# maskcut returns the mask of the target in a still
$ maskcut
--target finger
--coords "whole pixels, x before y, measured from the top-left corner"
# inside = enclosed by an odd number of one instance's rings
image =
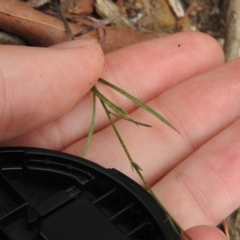
[[[217,42],[212,38],[207,35],[200,33],[192,33],[182,33],[174,34],[170,36],[162,38],[144,42],[124,48],[106,55],[106,60],[102,75],[101,77],[109,81],[135,96],[144,102],[148,102],[163,92],[185,80],[223,64],[224,59],[222,50]],[[98,83],[99,89],[109,98],[115,103],[130,113],[138,107],[133,103],[115,91]],[[98,110],[98,116],[95,129],[98,131],[108,125],[105,112],[102,109],[102,107],[99,103]],[[90,98],[81,101],[77,110],[79,112],[91,107]],[[77,138],[80,138],[87,135],[88,127],[81,131]],[[83,122],[89,123],[90,115],[85,115],[82,119]],[[77,125],[77,120],[73,116],[72,118]]]
[[[182,238],[184,240],[189,240],[188,236],[189,237],[193,240],[210,240],[208,239],[215,240],[227,240],[227,238],[223,233],[222,231],[215,227],[203,225],[201,226],[196,226],[186,230],[185,232],[185,236],[183,233]]]
[[[240,178],[239,174],[240,170],[240,118],[230,126],[209,141],[191,155],[154,186],[153,189],[163,204],[178,223],[181,223],[182,228],[185,229],[197,225],[205,224],[214,226],[218,224],[240,205],[240,195],[239,184]]]
[[[141,43],[112,53],[106,56],[106,62],[103,75],[102,77],[107,79],[117,85],[130,92],[143,101],[149,101],[165,90],[185,80],[202,72],[207,71],[223,63],[223,54],[218,43],[208,36],[200,33],[180,33],[168,37]],[[88,95],[67,115],[56,122],[53,122],[42,128],[26,136],[7,142],[6,145],[26,145],[37,146],[61,150],[81,138],[87,135],[91,114],[91,96]],[[119,97],[120,95],[110,89],[102,88],[103,92],[115,102],[128,111],[132,111],[137,107],[125,98]],[[98,131],[108,124],[105,114],[102,110],[102,106],[98,105],[97,110],[97,118],[95,130]]]
[[[181,134],[177,133],[146,112],[145,110],[139,109],[131,114],[132,118],[148,124],[153,125],[152,129],[137,126],[122,120],[118,121],[116,125],[121,135],[133,158],[141,167],[144,175],[152,185],[159,180],[174,167],[182,161],[198,148],[205,142],[221,131],[240,117],[240,110],[237,105],[240,100],[240,59],[239,59],[212,71],[198,76],[183,83],[165,92],[150,102],[149,105],[162,114],[179,130]],[[108,168],[114,167],[128,175],[138,182],[141,182],[136,174],[130,168],[125,154],[110,126],[109,127],[94,134],[89,152],[87,153],[86,158],[93,160]],[[82,139],[64,150],[70,153],[79,154],[84,145],[86,140]]]
[[[70,110],[91,88],[98,78],[102,69],[103,61],[102,51],[96,42],[83,40],[85,41],[78,41],[78,46],[73,46],[63,49],[52,49],[6,46],[1,46],[1,51],[0,64],[1,68],[0,85],[0,141],[6,140],[28,132],[59,117]]]

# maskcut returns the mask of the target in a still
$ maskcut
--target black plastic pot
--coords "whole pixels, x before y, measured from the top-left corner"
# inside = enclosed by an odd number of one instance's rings
[[[165,215],[147,191],[130,179],[115,169],[105,169],[90,161],[60,152],[33,148],[0,148],[0,240],[7,240],[128,240],[168,240],[179,239],[172,228]]]

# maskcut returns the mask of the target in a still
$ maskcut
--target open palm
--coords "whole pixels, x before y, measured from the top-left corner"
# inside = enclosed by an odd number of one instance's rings
[[[109,54],[104,57],[98,44],[92,41],[79,40],[54,46],[47,49],[5,46],[1,46],[0,64],[1,68],[0,83],[0,135],[1,146],[28,146],[41,147],[64,151],[79,156],[85,144],[91,116],[92,97],[89,91],[100,76],[125,90],[148,104],[172,123],[179,130],[179,134],[114,91],[98,83],[99,89],[114,102],[129,112],[134,119],[152,125],[153,128],[139,127],[123,120],[117,120],[116,124],[134,160],[141,166],[144,175],[161,201],[184,230],[197,225],[206,225],[215,226],[240,205],[240,192],[237,188],[240,177],[240,147],[239,143],[240,129],[240,110],[238,106],[240,98],[240,59],[224,65],[223,54],[218,44],[208,36],[198,33],[181,33],[170,36],[134,45]],[[100,104],[98,104],[95,131],[86,158],[96,162],[105,167],[118,169],[141,184],[137,174],[133,172]],[[210,239],[222,239],[223,235],[211,227],[199,227],[189,231],[195,239]]]

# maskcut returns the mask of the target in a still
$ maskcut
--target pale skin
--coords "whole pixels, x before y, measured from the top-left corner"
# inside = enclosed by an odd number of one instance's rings
[[[80,154],[85,142],[91,115],[91,96],[90,89],[100,76],[105,79],[124,89],[148,104],[163,115],[179,130],[179,134],[105,86],[98,84],[100,89],[116,103],[129,112],[134,119],[150,124],[153,128],[138,127],[119,119],[116,124],[134,160],[142,167],[144,175],[160,200],[172,215],[194,240],[202,239],[222,240],[226,237],[214,227],[240,205],[240,193],[238,185],[240,178],[240,146],[239,142],[240,130],[240,58],[225,65],[223,53],[217,42],[208,36],[200,33],[181,33],[142,43],[125,48],[104,56],[99,45],[95,42],[81,40],[65,43],[45,49],[24,47],[1,46],[0,64],[1,68],[0,83],[0,138],[1,146],[32,146],[64,151],[76,155]],[[124,153],[109,124],[100,104],[98,104],[95,132],[86,158],[96,162],[105,167],[118,169],[141,184],[139,178],[132,170]]]

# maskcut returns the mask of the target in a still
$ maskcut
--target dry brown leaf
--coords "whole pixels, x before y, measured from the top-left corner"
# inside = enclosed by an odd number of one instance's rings
[[[20,37],[30,44],[30,45],[47,47],[59,43],[69,40],[69,38],[66,32],[62,21],[58,19],[40,12],[30,7],[26,4],[17,0],[0,0],[0,29]],[[98,31],[92,31],[82,37],[85,38],[95,38],[99,39],[105,53],[139,42],[154,38],[163,36],[165,34],[142,34],[133,30],[125,28],[120,28],[106,27],[106,41],[103,43],[101,39],[104,34],[98,34]],[[79,26],[79,25],[70,23],[69,25],[73,32],[75,34],[83,30],[85,26]],[[80,19],[81,23],[86,23],[86,19]]]
[[[5,31],[12,33],[26,40],[30,45],[39,46],[50,46],[57,43],[63,42],[69,40],[64,27],[63,23],[59,20],[55,18],[42,13],[32,8],[26,4],[17,0],[0,0],[0,28]],[[75,25],[71,25],[71,28],[77,33],[81,28]]]

